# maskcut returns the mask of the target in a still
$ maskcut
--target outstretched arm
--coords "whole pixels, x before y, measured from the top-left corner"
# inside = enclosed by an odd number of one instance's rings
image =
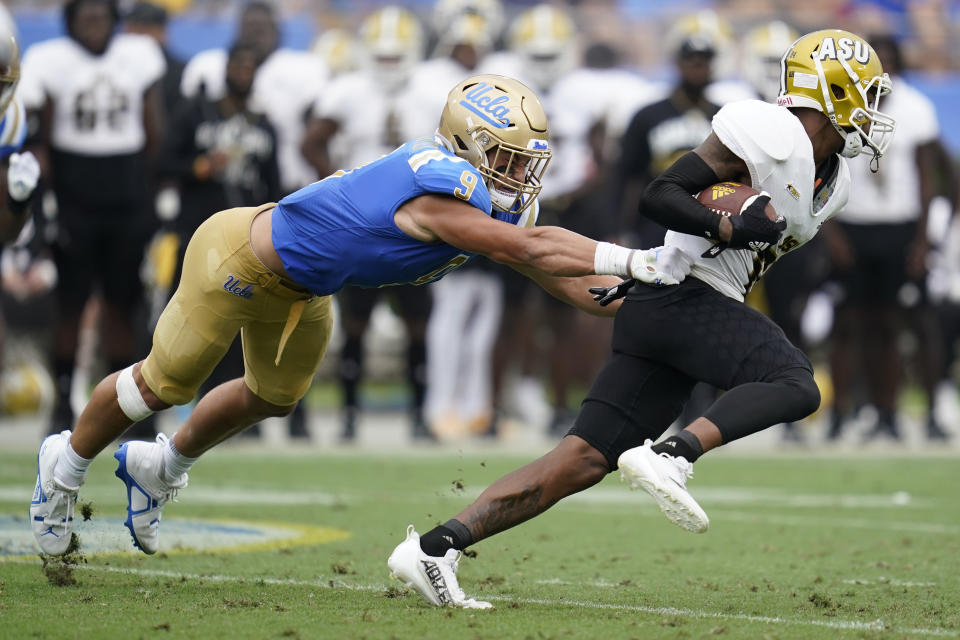
[[[605,306],[598,304],[588,290],[593,287],[610,287],[615,286],[622,280],[613,276],[605,276],[591,275],[576,277],[565,277],[553,276],[522,265],[513,265],[514,269],[530,278],[538,284],[546,291],[556,298],[593,315],[610,317],[614,316],[622,301],[618,300]]]
[[[673,263],[670,259],[679,251],[671,248],[661,252],[652,250],[635,251],[607,243],[601,243],[563,228],[550,226],[529,228],[520,227],[493,219],[466,202],[447,197],[428,195],[409,200],[396,213],[395,222],[405,233],[424,242],[441,241],[469,252],[484,255],[495,261],[515,267],[525,267],[549,276],[570,277],[594,275],[614,275],[637,278],[647,283],[676,284],[689,272],[689,264],[682,260]]]

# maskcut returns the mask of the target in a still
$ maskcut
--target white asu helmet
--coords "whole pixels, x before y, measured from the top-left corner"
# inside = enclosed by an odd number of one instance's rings
[[[12,17],[4,6],[0,3],[0,117],[2,117],[14,94],[20,78],[20,51],[16,27]]]
[[[775,20],[755,27],[748,32],[743,39],[742,66],[744,77],[756,93],[767,102],[775,102],[779,93],[780,83],[780,62],[784,54],[801,35],[794,29],[783,21]]]
[[[542,177],[551,157],[546,113],[535,93],[525,85],[514,79],[491,74],[483,74],[467,78],[452,89],[448,95],[437,132],[446,147],[478,169],[485,179],[493,205],[501,211],[520,213],[532,204],[542,187]],[[522,181],[510,174],[518,166],[524,166]]]
[[[777,102],[779,106],[813,108],[826,115],[845,142],[841,155],[853,158],[869,149],[874,155],[873,167],[889,146],[895,130],[895,119],[879,110],[880,98],[891,91],[891,82],[873,48],[864,39],[846,30],[828,29],[810,33],[797,39],[783,56],[781,67],[781,85]]]
[[[422,59],[424,46],[422,30],[419,21],[411,11],[397,6],[387,6],[376,11],[365,19],[360,28],[360,39],[364,49],[367,63],[377,77],[379,82],[390,87],[397,87],[405,81],[412,67]]]
[[[577,52],[577,36],[575,24],[569,15],[562,10],[547,4],[540,4],[520,15],[511,26],[509,42],[510,48],[522,58],[524,66],[524,72],[541,90],[549,88],[564,74],[572,70],[576,64]]]

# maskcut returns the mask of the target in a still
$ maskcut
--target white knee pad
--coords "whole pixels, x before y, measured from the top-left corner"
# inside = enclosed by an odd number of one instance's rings
[[[116,389],[119,405],[121,409],[128,418],[134,422],[142,420],[154,413],[145,402],[135,381],[133,375],[133,364],[122,371],[119,376],[116,383]]]

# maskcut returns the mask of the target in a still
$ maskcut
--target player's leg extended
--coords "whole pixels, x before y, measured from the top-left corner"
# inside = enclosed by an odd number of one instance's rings
[[[727,391],[686,429],[656,445],[651,443],[624,452],[618,460],[622,476],[636,488],[642,488],[652,494],[670,521],[691,531],[704,532],[709,520],[686,490],[685,481],[692,473],[692,465],[705,451],[783,422],[800,420],[817,409],[820,399],[810,363],[804,355],[786,339],[782,330],[764,315],[692,280],[663,297],[676,299],[671,306],[659,306],[655,300],[626,301],[618,314],[614,345],[625,351],[645,354],[649,357],[667,363],[690,378],[706,382]]]
[[[38,478],[30,510],[36,538],[45,552],[57,554],[65,552],[72,530],[72,507],[91,460],[135,422],[171,405],[189,402],[200,384],[223,354],[239,329],[245,300],[224,291],[217,270],[232,267],[218,255],[228,256],[232,253],[223,246],[221,226],[231,224],[233,219],[218,213],[198,229],[187,252],[182,283],[161,316],[154,334],[154,346],[146,360],[109,375],[97,385],[72,434],[66,431],[44,440],[38,458]],[[173,485],[182,484],[178,476],[152,482],[143,479],[135,493],[129,475],[138,473],[128,452],[148,451],[144,447],[161,448],[149,443],[137,443],[123,448],[122,466],[127,474],[128,496],[146,494],[142,485],[158,485],[146,490],[164,496]],[[143,498],[149,507],[151,498]]]
[[[304,308],[277,361],[279,342],[288,318],[290,307],[299,298],[275,297],[270,303],[271,310],[260,313],[261,319],[247,322],[241,332],[245,366],[244,378],[226,382],[213,389],[200,400],[190,417],[174,436],[173,444],[183,456],[194,458],[253,423],[269,417],[288,415],[309,388],[316,370],[325,352],[331,334],[332,322],[331,300],[328,296],[302,300]]]
[[[461,551],[472,543],[521,523],[541,513],[564,497],[596,484],[610,472],[606,458],[598,451],[578,436],[567,436],[554,449],[541,458],[499,479],[486,489],[476,501],[447,523],[427,532],[422,539],[410,524],[406,539],[395,548],[388,560],[388,566],[392,574],[414,589],[432,603],[439,606],[449,605],[465,608],[490,608],[490,603],[467,598],[458,584],[456,576]]]

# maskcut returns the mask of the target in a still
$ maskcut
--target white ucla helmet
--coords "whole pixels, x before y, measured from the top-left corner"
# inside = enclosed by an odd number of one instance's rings
[[[873,48],[862,38],[850,32],[836,29],[829,29],[810,33],[797,39],[783,56],[781,66],[781,84],[777,102],[780,106],[813,108],[827,116],[845,142],[842,154],[846,157],[854,157],[870,149],[876,162],[888,148],[895,130],[895,119],[879,110],[880,98],[891,91],[891,82]]]
[[[469,77],[451,90],[441,116],[438,134],[447,148],[477,168],[484,177],[493,205],[501,211],[520,213],[532,204],[542,187],[542,177],[551,157],[546,113],[535,93],[529,87],[514,79],[490,73]],[[518,166],[524,166],[523,179],[517,179],[510,170]]]
[[[422,30],[419,21],[411,11],[397,6],[387,6],[376,11],[365,19],[360,28],[360,39],[369,68],[373,70],[379,82],[390,87],[397,87],[405,81],[412,67],[422,59],[424,46]]]

